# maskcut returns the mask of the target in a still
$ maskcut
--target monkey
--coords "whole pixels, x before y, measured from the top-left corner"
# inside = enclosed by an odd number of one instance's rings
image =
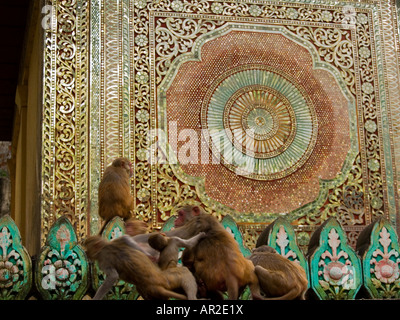
[[[261,290],[266,296],[268,300],[291,300],[296,299],[305,300],[305,293],[307,289],[308,281],[305,271],[299,264],[279,255],[274,248],[266,245],[263,245],[253,250],[251,255],[248,259],[255,265],[255,272],[258,278],[260,284]]]
[[[90,261],[97,261],[101,270],[106,274],[106,278],[95,294],[93,300],[101,300],[119,279],[135,285],[140,295],[146,300],[175,298],[184,300],[189,299],[196,299],[197,285],[190,271],[185,267],[173,268],[163,271],[155,264],[141,251],[135,249],[129,241],[129,236],[117,238],[111,241],[107,241],[99,235],[95,235],[87,238],[84,242],[85,251]],[[175,292],[176,289],[183,289],[186,295]]]
[[[227,291],[228,295],[228,299],[234,300],[238,298],[240,291],[248,284],[254,300],[255,299],[264,299],[261,295],[258,279],[255,273],[255,268],[251,261],[245,258],[241,252],[237,243],[234,239],[224,228],[214,216],[206,214],[199,206],[185,206],[178,209],[178,217],[175,221],[175,226],[177,226],[172,235],[187,239],[191,236],[200,232],[205,232],[207,235],[192,248],[185,249],[182,256],[182,263],[192,271],[197,279],[204,284],[208,292],[221,296],[219,293]]]
[[[143,252],[149,257],[151,261],[157,263],[159,256],[159,254],[152,248],[142,242],[138,242],[133,239],[134,236],[142,234],[146,234],[148,231],[148,226],[144,221],[138,220],[134,218],[131,218],[126,221],[125,222],[125,233],[124,237],[128,237],[136,245],[132,246],[137,249],[140,248],[139,250]]]
[[[178,218],[174,222],[174,226],[175,228],[171,230],[163,233],[168,237],[172,237],[176,236],[182,239],[188,239],[196,235],[199,231],[193,230],[187,231],[187,228],[178,228],[184,226],[184,224],[199,213],[192,213],[192,206],[182,206],[178,208]],[[132,236],[135,241],[147,252],[150,252],[155,260],[158,260],[160,252],[149,245],[148,241],[150,237],[160,233],[156,232],[143,234],[130,233],[130,231],[126,229],[126,233]]]
[[[178,263],[179,256],[179,252],[180,248],[191,248],[195,246],[200,240],[206,236],[206,233],[200,232],[195,236],[191,238],[186,240],[178,237],[168,237],[164,234],[160,234],[162,233],[152,235],[149,239],[149,245],[160,252],[160,255],[158,260],[158,264],[162,271],[168,268],[177,267]]]
[[[174,222],[174,228],[179,227],[183,226],[183,225],[194,217],[204,213],[200,207],[196,206],[188,205],[184,205],[182,206],[178,206],[177,211],[177,217]]]
[[[238,245],[234,239],[223,227],[216,218],[205,213],[199,206],[185,205],[177,208],[178,217],[174,222],[175,228],[165,233],[168,237],[176,236],[183,239],[188,239],[203,231],[206,233],[206,237],[197,243],[193,248],[184,250],[182,257],[183,264],[191,270],[200,284],[205,286],[208,293],[212,294],[217,297],[223,298],[221,292],[228,291],[228,299],[237,299],[241,290],[248,284],[254,300],[255,299],[264,299],[261,294],[258,279],[255,273],[255,267],[249,260],[244,257],[240,250]],[[148,234],[134,235],[133,239],[139,243],[145,248],[147,252],[152,249],[154,250],[153,255],[160,254],[155,250],[149,245],[148,240],[153,234]]]
[[[188,299],[192,300],[196,299],[197,289],[197,282],[195,278],[188,268],[178,266],[179,255],[179,251],[181,247],[187,248],[191,248],[207,235],[203,231],[193,237],[189,239],[185,240],[178,237],[168,237],[162,233],[152,235],[149,239],[149,245],[160,252],[158,261],[158,265],[162,271],[168,269],[169,272],[179,272],[179,270],[173,270],[183,268],[189,272],[189,274],[186,274],[186,281],[191,284],[190,288],[187,292]]]
[[[133,219],[135,218],[131,218],[125,221],[125,233],[130,236],[133,236],[141,234],[146,234],[148,230],[148,226],[144,221]]]
[[[98,189],[98,195],[99,215],[104,221],[100,234],[103,232],[105,226],[113,217],[118,216],[125,220],[129,219],[131,216],[131,211],[133,208],[134,201],[130,191],[130,179],[133,175],[132,163],[126,158],[121,157],[114,160],[111,165],[106,168]]]

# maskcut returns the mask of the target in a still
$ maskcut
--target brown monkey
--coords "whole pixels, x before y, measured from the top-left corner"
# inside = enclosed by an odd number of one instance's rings
[[[106,168],[102,179],[99,185],[98,194],[99,215],[104,221],[104,227],[113,217],[118,216],[125,220],[131,218],[131,210],[133,210],[133,198],[130,191],[130,183],[129,181],[133,174],[132,165],[128,159],[120,157],[114,160],[110,166]]]
[[[148,229],[148,225],[143,221],[139,220],[134,219],[136,218],[131,218],[126,221],[125,222],[125,231],[127,235],[132,236],[138,235],[147,233]]]
[[[208,291],[216,293],[220,292],[227,291],[229,299],[237,299],[241,290],[248,284],[254,300],[255,299],[263,299],[260,293],[259,285],[254,266],[251,262],[243,256],[236,241],[223,227],[215,217],[206,214],[197,206],[186,206],[178,209],[178,218],[175,222],[176,226],[182,225],[174,230],[172,235],[187,238],[202,231],[206,233],[206,237],[201,240],[191,249],[187,249],[183,252],[182,261],[186,265],[193,271],[195,275],[205,286]]]
[[[136,241],[131,238],[137,235],[146,234],[148,230],[148,226],[145,222],[140,220],[136,220],[135,218],[131,218],[126,221],[125,222],[125,236],[129,237],[134,241],[136,246],[139,247],[141,251],[147,254],[151,261],[156,262],[157,262],[158,258],[159,255],[157,251],[150,247],[147,243],[139,242]]]
[[[206,236],[205,232],[201,232],[195,236],[191,238],[186,240],[178,237],[168,237],[164,234],[160,234],[162,233],[152,235],[149,239],[149,245],[160,252],[160,255],[158,260],[158,264],[161,269],[164,270],[168,268],[177,267],[178,262],[179,258],[179,248],[191,248],[195,246],[200,240]]]
[[[255,273],[257,274],[262,292],[266,295],[268,300],[288,300],[299,299],[304,300],[308,282],[305,271],[299,264],[279,255],[273,248],[265,245],[262,245],[252,251],[252,255],[248,259],[253,262],[255,269]]]
[[[188,239],[198,234],[201,230],[197,231],[192,229],[188,231],[187,228],[178,228],[180,227],[197,215],[197,213],[192,213],[192,206],[183,206],[178,209],[178,219],[176,219],[174,223],[175,229],[163,233],[167,236],[170,237],[176,236],[182,239]],[[149,252],[153,255],[154,259],[158,260],[159,256],[159,251],[150,246],[148,242],[151,236],[159,234],[158,232],[149,233],[145,234],[130,234],[128,230],[126,230],[126,233],[132,236],[135,241],[147,252]]]
[[[156,265],[142,252],[132,247],[132,239],[128,236],[124,236],[111,241],[107,241],[99,235],[89,237],[85,240],[84,244],[88,258],[92,261],[98,261],[100,269],[106,274],[106,278],[104,282],[97,291],[93,299],[98,300],[102,299],[116,282],[120,279],[135,285],[138,291],[144,299],[167,299],[171,297],[179,299],[196,299],[197,286],[193,276],[187,268],[183,267],[163,271]],[[174,292],[177,289],[183,289],[187,296]]]
[[[247,259],[241,253],[238,245],[234,239],[223,227],[215,217],[205,214],[199,206],[186,205],[177,209],[178,217],[175,221],[175,229],[164,233],[169,237],[176,236],[185,239],[192,237],[202,231],[206,233],[206,238],[201,241],[191,249],[186,249],[183,253],[182,260],[183,264],[191,269],[201,284],[205,286],[207,291],[218,297],[222,297],[221,291],[228,291],[228,295],[229,299],[237,299],[240,291],[244,286],[249,285],[253,299],[264,299],[261,295],[257,276],[254,271],[254,265]],[[157,257],[158,251],[154,250],[148,243],[149,238],[153,234],[142,234],[132,238],[141,245],[148,252],[153,249],[152,256]]]
[[[189,205],[185,205],[177,208],[177,217],[175,221],[174,220],[174,225],[175,227],[179,227],[183,226],[187,222],[194,218],[194,217],[204,213],[200,207],[196,206]]]

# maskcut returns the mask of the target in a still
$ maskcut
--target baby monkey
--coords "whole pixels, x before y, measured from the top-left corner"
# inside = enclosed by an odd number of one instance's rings
[[[150,236],[148,242],[151,247],[159,251],[160,255],[158,260],[158,264],[161,270],[177,267],[179,258],[179,248],[193,248],[202,238],[206,237],[206,232],[201,232],[189,239],[183,239],[174,236],[168,237],[164,234],[161,233]]]

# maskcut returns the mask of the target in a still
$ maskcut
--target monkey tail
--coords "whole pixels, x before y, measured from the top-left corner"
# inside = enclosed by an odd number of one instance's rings
[[[293,300],[297,298],[298,296],[298,292],[297,288],[292,288],[289,292],[284,295],[279,297],[265,298],[265,300]]]
[[[158,293],[163,296],[168,297],[169,297],[182,300],[187,300],[188,298],[186,296],[175,292],[167,289],[163,287],[159,287],[159,291]]]

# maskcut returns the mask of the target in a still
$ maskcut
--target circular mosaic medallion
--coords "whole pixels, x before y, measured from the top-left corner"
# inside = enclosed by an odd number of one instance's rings
[[[254,65],[248,65],[232,69],[217,78],[210,87],[203,103],[201,117],[203,132],[207,141],[215,156],[219,156],[224,165],[238,174],[251,178],[261,180],[270,180],[282,178],[292,173],[302,166],[309,157],[316,142],[317,130],[317,122],[314,108],[304,89],[291,78],[279,71],[266,66]]]
[[[266,86],[256,85],[250,85],[239,90],[228,100],[223,114],[224,124],[227,135],[236,148],[250,156],[261,159],[274,157],[284,151],[292,143],[296,130],[296,122],[295,115],[288,100],[277,91]]]

